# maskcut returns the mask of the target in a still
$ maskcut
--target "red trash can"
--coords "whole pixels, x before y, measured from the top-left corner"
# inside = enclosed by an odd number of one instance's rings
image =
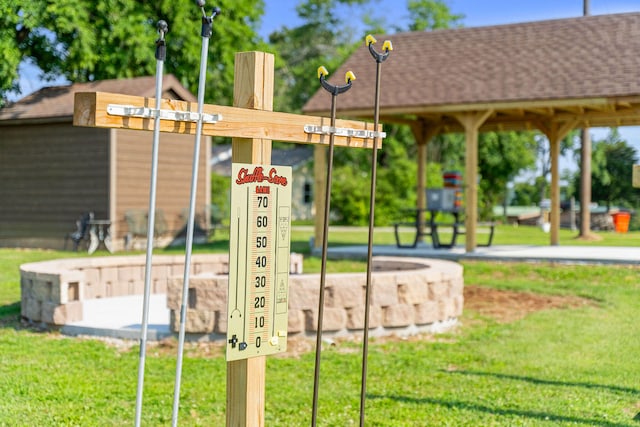
[[[620,233],[624,233],[628,232],[630,217],[630,213],[626,212],[620,212],[612,215],[613,221],[614,223],[615,231]]]

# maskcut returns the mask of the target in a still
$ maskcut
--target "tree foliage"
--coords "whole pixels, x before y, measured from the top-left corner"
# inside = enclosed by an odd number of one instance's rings
[[[388,224],[397,218],[401,212],[416,205],[416,188],[417,166],[415,159],[415,146],[406,144],[412,138],[408,128],[396,126],[388,129],[388,136],[384,141],[383,148],[378,153],[378,161],[376,187],[376,205],[375,224],[380,225]],[[335,164],[332,197],[332,211],[339,223],[346,224],[367,224],[369,212],[371,170],[371,151],[336,148]]]
[[[461,26],[460,21],[464,18],[464,14],[456,14],[452,13],[447,4],[441,1],[435,0],[410,0],[406,3],[410,15],[411,23],[409,26],[409,31],[421,31],[443,29]]]
[[[479,188],[479,213],[482,218],[489,219],[492,215],[494,205],[500,204],[504,197],[508,182],[512,180],[522,170],[532,167],[535,162],[535,148],[536,144],[533,132],[489,132],[479,135],[479,171],[480,175]]]
[[[330,72],[338,67],[355,48],[354,39],[355,29],[350,26],[349,21],[342,19],[335,9],[342,5],[356,5],[367,3],[367,0],[306,0],[299,3],[296,8],[298,16],[302,21],[301,25],[293,28],[283,27],[269,35],[269,50],[275,53],[277,59],[275,73],[276,83],[274,102],[278,110],[298,112],[319,87],[316,71],[319,66],[325,66]]]
[[[614,205],[618,205],[626,207],[636,207],[638,203],[640,192],[632,186],[632,166],[638,162],[638,157],[635,149],[622,139],[617,129],[613,128],[604,140],[594,141],[592,155],[592,200],[605,205],[609,208]],[[580,188],[578,174],[575,179],[576,188]]]
[[[36,0],[29,2],[14,2],[10,0],[0,0],[1,21],[3,30],[0,34],[0,45],[5,57],[0,67],[0,95],[16,88],[19,62],[27,60],[42,69],[44,79],[62,76],[73,82],[151,75],[155,72],[155,42],[157,38],[156,23],[160,18],[168,22],[166,72],[175,74],[183,84],[193,92],[197,93],[201,39],[201,13],[193,1],[188,3],[163,0],[152,2],[141,2],[133,0]],[[232,99],[233,83],[233,56],[235,52],[254,49],[258,44],[257,28],[264,9],[263,0],[218,0],[216,4],[222,9],[222,15],[214,21],[214,31],[210,41],[207,81],[207,100],[211,102],[228,102]]]
[[[513,198],[511,201],[511,205],[518,206],[537,206],[542,201],[541,196],[548,197],[548,194],[541,194],[541,188],[547,188],[546,182],[542,183],[545,179],[541,176],[537,176],[532,182],[526,181],[514,183],[514,193]]]

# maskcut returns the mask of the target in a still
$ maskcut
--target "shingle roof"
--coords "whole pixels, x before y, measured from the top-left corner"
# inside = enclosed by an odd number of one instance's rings
[[[377,49],[382,50],[382,40],[391,39],[394,48],[389,59],[382,66],[381,110],[395,114],[429,110],[434,107],[457,106],[463,111],[465,105],[530,101],[561,100],[606,97],[626,97],[640,95],[640,13],[627,13],[494,26],[405,33],[378,37]],[[337,108],[345,114],[364,115],[373,109],[374,97],[375,63],[364,44],[332,76],[335,82],[341,80],[347,70],[352,70],[357,78],[349,92],[339,97]],[[321,89],[307,103],[302,110],[308,113],[326,113],[330,108],[330,95]]]
[[[109,92],[148,97],[155,97],[155,84],[156,78],[152,76],[135,78],[106,80],[84,83],[79,83],[63,86],[45,87],[5,107],[0,110],[0,124],[21,120],[36,119],[45,120],[49,119],[72,118],[74,109],[74,93],[79,92]],[[163,76],[163,98],[191,101],[196,101],[196,97],[179,83],[176,77],[170,74]]]

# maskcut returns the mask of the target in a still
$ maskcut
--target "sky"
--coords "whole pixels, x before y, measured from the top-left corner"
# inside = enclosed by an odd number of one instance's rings
[[[584,0],[445,0],[452,13],[465,15],[461,22],[466,27],[495,25],[581,16],[583,11]],[[297,23],[297,17],[295,11],[295,6],[298,2],[294,0],[266,0],[266,11],[261,32],[265,36],[284,25],[292,26]],[[372,0],[371,5],[376,16],[383,16],[391,23],[406,23],[408,18],[406,10],[406,0]],[[589,0],[590,14],[595,15],[640,11],[640,0]]]
[[[465,15],[461,22],[466,27],[472,27],[574,17],[582,16],[584,0],[446,0],[452,13]],[[260,33],[266,39],[270,33],[284,26],[293,27],[299,24],[295,11],[297,0],[265,0],[265,13]],[[405,27],[407,22],[406,0],[373,0],[371,5],[374,16],[383,17],[390,24]],[[590,15],[619,13],[640,11],[640,0],[588,0]],[[20,71],[21,76],[20,83],[23,97],[45,85],[63,84],[65,80],[47,83],[40,81],[37,69],[23,64]],[[620,129],[621,135],[640,152],[640,127],[624,127]],[[608,129],[591,129],[593,139],[602,139],[608,134]],[[345,16],[353,12],[346,8],[340,12]]]

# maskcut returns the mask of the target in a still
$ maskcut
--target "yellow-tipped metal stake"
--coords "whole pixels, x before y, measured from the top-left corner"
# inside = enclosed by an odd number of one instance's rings
[[[377,150],[378,136],[375,136],[372,152],[372,170],[371,174],[368,243],[367,271],[366,276],[364,329],[361,383],[360,410],[360,426],[364,427],[365,413],[366,383],[367,373],[368,351],[368,340],[370,309],[371,283],[372,271],[373,241],[375,201],[377,166]],[[390,40],[384,41],[382,53],[377,52],[373,47],[377,40],[371,35],[367,35],[365,41],[371,54],[376,61],[377,66],[376,73],[375,99],[374,108],[374,129],[378,129],[379,119],[380,85],[381,69],[381,65],[389,56],[392,46]]]
[[[154,118],[150,191],[147,231],[147,246],[144,279],[143,313],[142,317],[139,356],[138,376],[136,396],[135,415],[135,427],[140,426],[141,420],[146,353],[146,347],[148,328],[151,271],[154,234],[157,179],[158,158],[160,123],[160,111],[163,75],[163,65],[166,58],[166,45],[164,37],[168,30],[168,25],[163,19],[157,22],[159,38],[156,42],[156,85],[155,89],[156,111]]]
[[[192,172],[190,202],[185,247],[185,258],[180,318],[178,352],[177,357],[172,415],[172,426],[176,427],[178,423],[182,366],[186,328],[186,314],[188,302],[188,291],[189,287],[191,258],[195,225],[195,216],[198,175],[198,169],[203,122],[203,114],[207,64],[209,41],[213,31],[213,19],[220,14],[220,8],[214,7],[211,16],[207,16],[204,8],[205,0],[197,0],[196,3],[202,13],[201,39],[202,37],[198,93],[198,119],[196,127]]]
[[[341,86],[335,86],[330,84],[325,80],[328,73],[327,69],[323,66],[318,68],[318,77],[323,88],[329,92],[332,96],[330,127],[331,129],[330,133],[326,182],[325,207],[323,225],[324,229],[323,236],[319,299],[315,361],[312,415],[312,426],[316,427],[318,399],[321,347],[322,342],[324,295],[326,276],[326,269],[328,238],[328,231],[332,177],[333,159],[335,132],[336,116],[336,99],[338,95],[347,91],[351,88],[355,75],[350,71],[346,72],[345,79],[346,84]]]

